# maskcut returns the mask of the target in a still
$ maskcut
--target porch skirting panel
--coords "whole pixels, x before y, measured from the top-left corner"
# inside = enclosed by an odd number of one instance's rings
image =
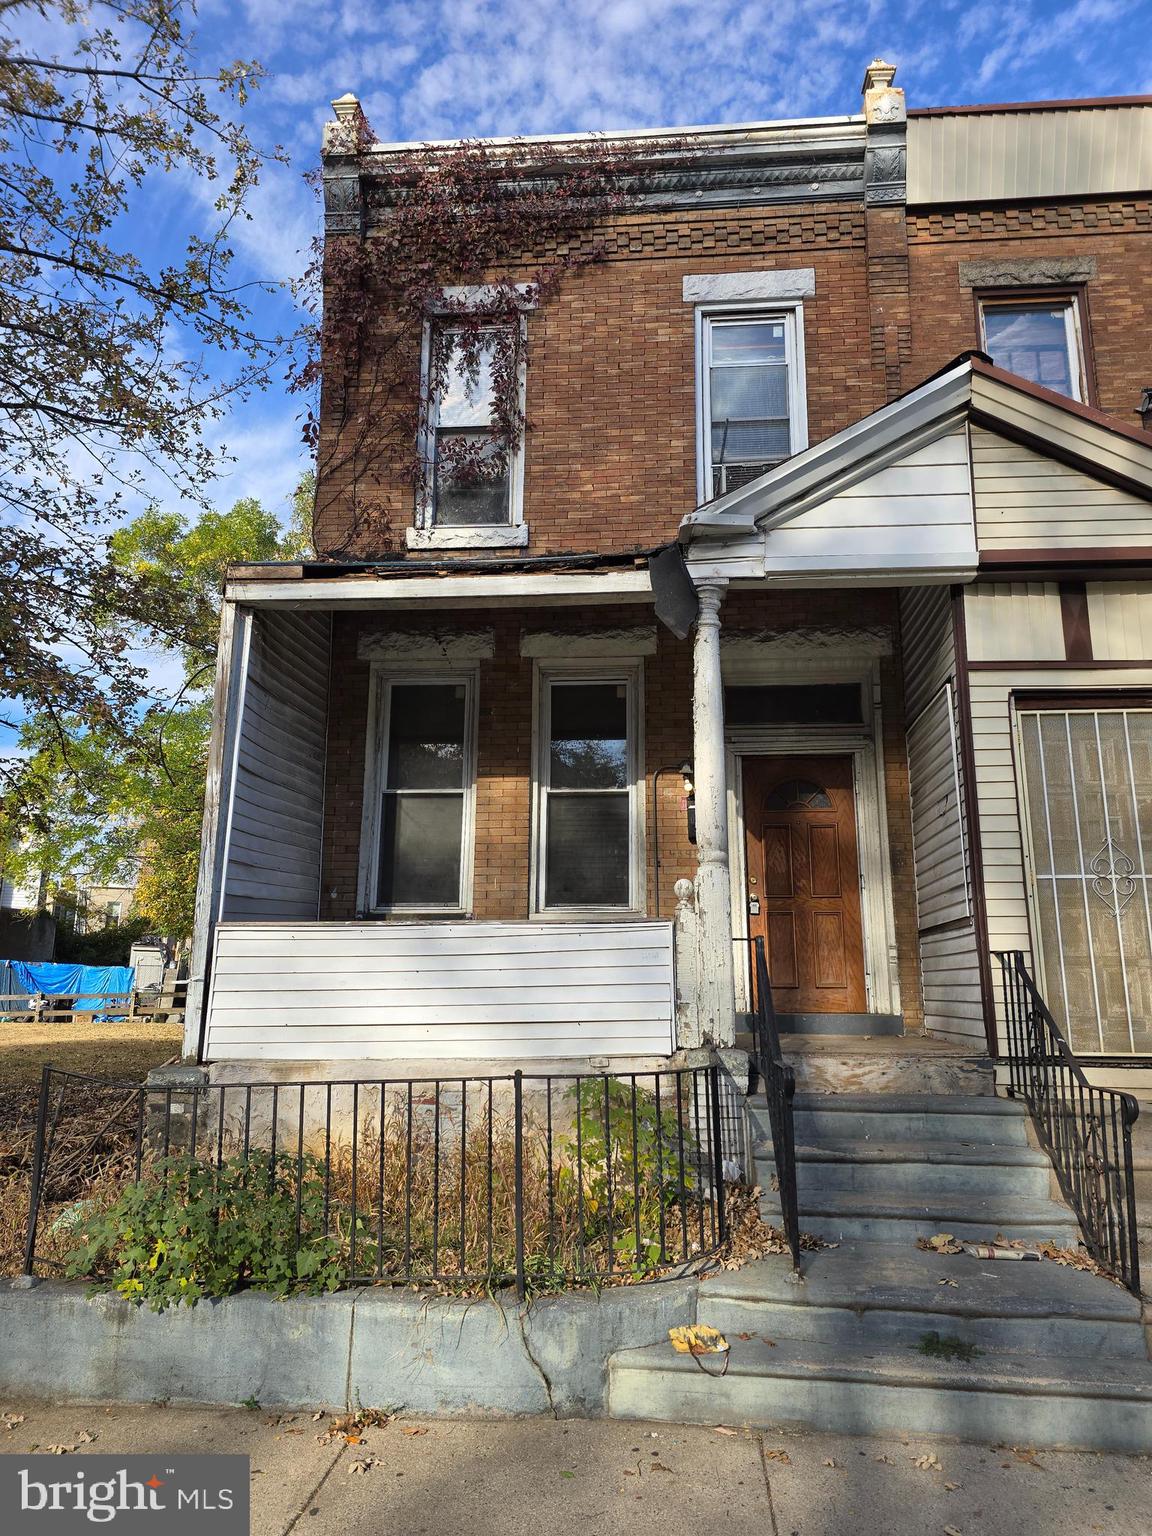
[[[594,923],[222,923],[217,928],[206,1024],[205,1055],[208,1061],[246,1060],[514,1058],[663,1055],[674,1049],[673,924],[662,921]]]

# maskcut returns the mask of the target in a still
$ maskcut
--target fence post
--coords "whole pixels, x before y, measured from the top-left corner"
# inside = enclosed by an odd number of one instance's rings
[[[526,1299],[524,1237],[523,1186],[523,1073],[518,1068],[514,1073],[514,1210],[516,1283],[518,1299],[522,1302]]]
[[[33,1154],[33,1160],[30,1190],[29,1218],[24,1260],[23,1276],[31,1278],[34,1273],[36,1238],[42,1186],[42,1168],[52,1067],[46,1064],[42,1071]]]
[[[717,1211],[717,1234],[719,1243],[723,1244],[727,1238],[724,1170],[724,1154],[722,1117],[720,1103],[720,1065],[714,1061],[708,1068],[711,1103],[712,1133],[713,1146],[712,1159],[714,1197]]]

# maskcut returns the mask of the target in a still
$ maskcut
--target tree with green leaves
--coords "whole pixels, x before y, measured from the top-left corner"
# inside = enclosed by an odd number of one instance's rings
[[[147,569],[147,540],[177,542],[197,531],[177,528],[166,514],[146,514],[140,564],[119,555],[108,533],[161,487],[167,500],[202,505],[222,457],[206,440],[205,428],[262,382],[285,344],[258,332],[252,317],[253,286],[234,277],[229,237],[267,158],[236,119],[261,75],[258,65],[244,60],[203,67],[196,58],[187,0],[5,0],[0,7],[0,673],[0,724],[32,718],[35,730],[58,735],[58,752],[74,751],[73,734],[132,721],[146,688],[145,670],[131,649],[140,639],[198,651],[206,609],[176,583],[154,580]],[[142,217],[175,178],[182,180],[190,227],[172,261],[145,261],[131,236],[133,216]],[[0,796],[34,808],[36,781],[19,757],[0,758]]]
[[[180,940],[191,933],[211,710],[210,696],[222,584],[229,564],[258,560],[298,558],[308,552],[313,477],[308,473],[295,492],[292,522],[287,530],[254,498],[239,499],[227,512],[206,512],[194,521],[152,508],[115,532],[109,557],[117,569],[182,615],[183,642],[167,647],[180,661],[184,682],[174,698],[155,698],[124,717],[113,715],[95,720],[86,714],[43,711],[33,714],[20,731],[25,796],[7,812],[0,811],[0,842],[6,878],[25,881],[47,872],[51,890],[65,888],[82,876],[100,883],[137,880],[134,911],[156,931]]]

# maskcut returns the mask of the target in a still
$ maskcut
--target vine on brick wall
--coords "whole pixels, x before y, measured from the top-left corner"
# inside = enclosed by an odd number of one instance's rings
[[[440,465],[455,481],[475,484],[503,474],[530,427],[521,404],[519,381],[529,345],[520,316],[547,303],[575,270],[604,259],[603,243],[586,235],[641,202],[643,174],[658,159],[686,160],[686,144],[675,139],[648,140],[640,147],[593,137],[574,146],[514,140],[497,144],[471,141],[379,153],[363,115],[355,126],[342,125],[369,201],[371,232],[318,239],[300,293],[314,320],[305,357],[291,380],[292,388],[314,398],[305,418],[305,437],[318,455],[317,515],[339,502],[342,543],[327,552],[352,557],[376,555],[394,543],[388,492],[401,482],[419,494],[431,471],[421,445],[424,418],[456,368],[475,387],[485,366],[491,379],[492,417],[488,443],[457,437],[441,444]],[[426,323],[435,318],[428,358],[423,357]],[[465,287],[474,290],[465,299],[446,290]]]

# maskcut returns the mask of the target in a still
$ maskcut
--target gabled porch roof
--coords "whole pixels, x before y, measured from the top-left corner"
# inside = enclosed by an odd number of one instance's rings
[[[896,401],[730,493],[694,510],[684,521],[679,535],[696,578],[769,576],[828,581],[851,575],[874,580],[972,580],[985,552],[972,440],[974,428],[1066,466],[1072,475],[1114,488],[1130,519],[1145,524],[1138,542],[1152,544],[1152,437],[1095,410],[1031,384],[990,364],[982,354],[969,354]]]

